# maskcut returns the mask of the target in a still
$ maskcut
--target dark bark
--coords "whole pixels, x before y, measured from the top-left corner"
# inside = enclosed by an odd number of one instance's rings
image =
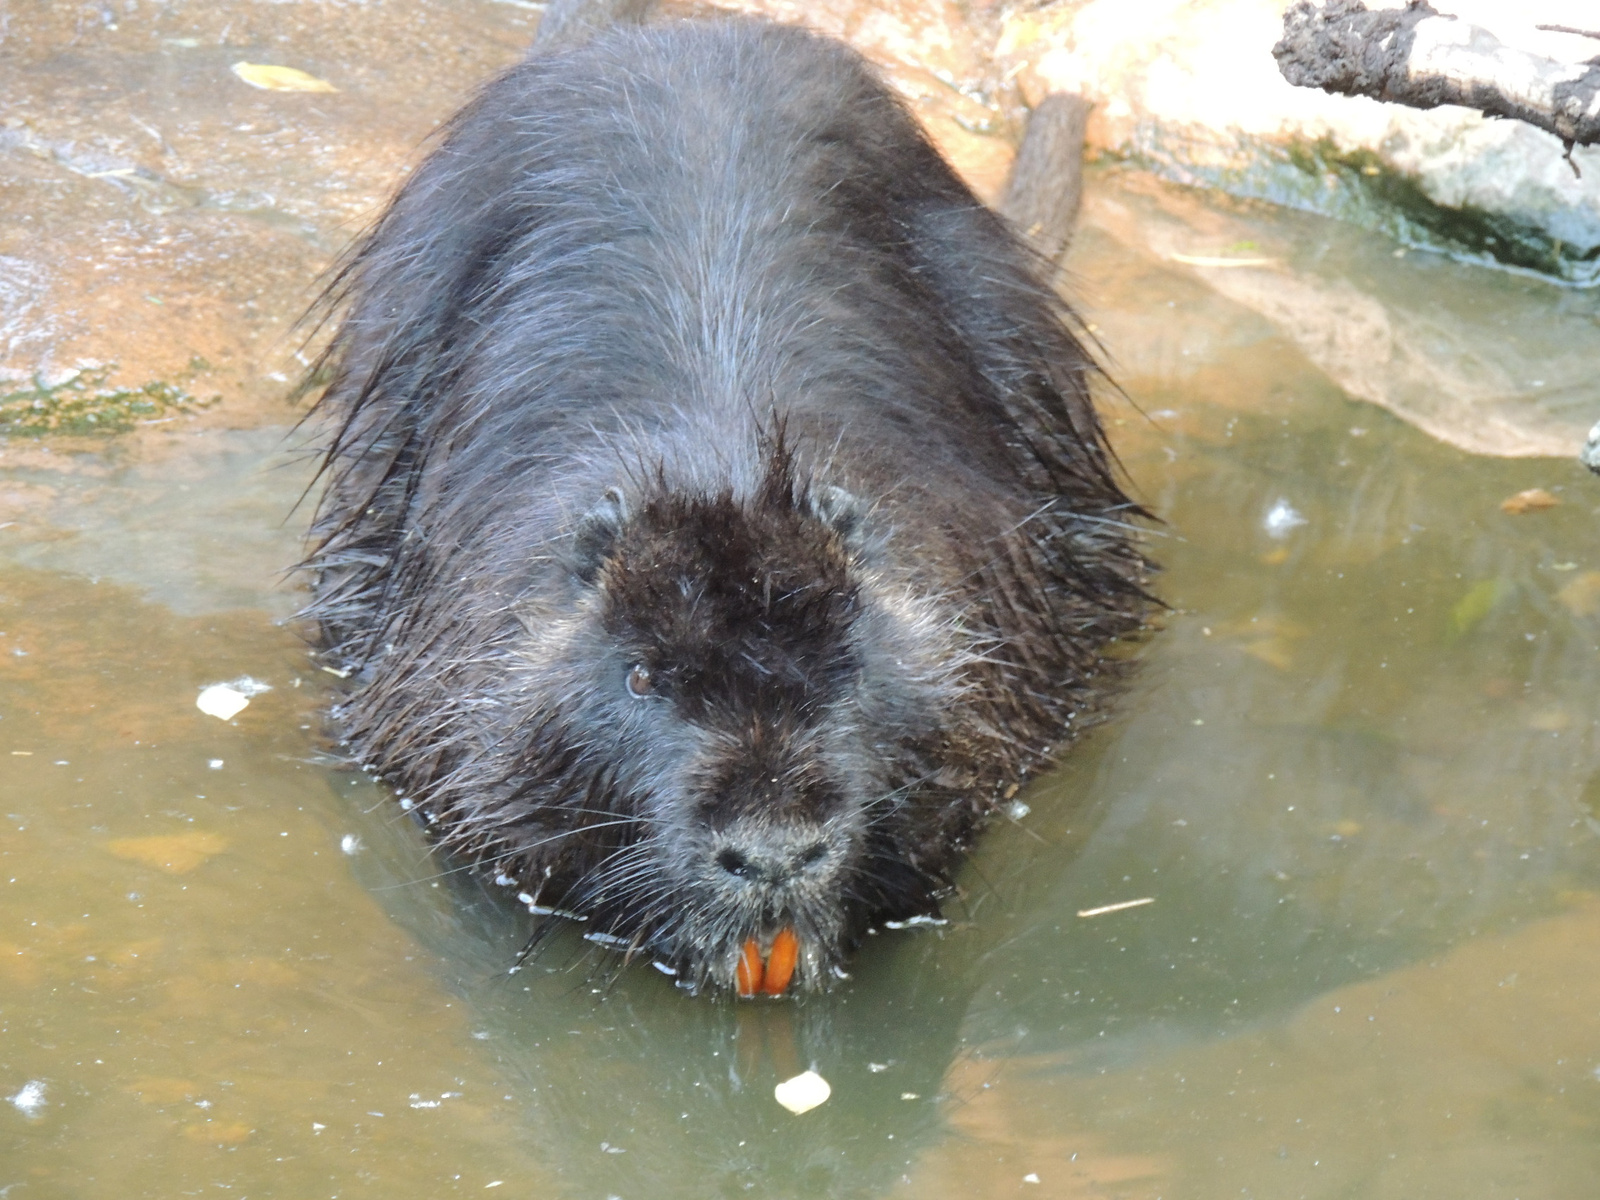
[[[1589,63],[1568,64],[1504,46],[1487,30],[1464,25],[1432,8],[1425,0],[1412,0],[1406,9],[1368,11],[1360,0],[1329,0],[1320,8],[1306,0],[1299,0],[1284,15],[1284,35],[1273,51],[1284,77],[1292,84],[1348,95],[1361,95],[1423,109],[1449,104],[1473,108],[1489,116],[1518,119],[1554,134],[1570,146],[1600,144],[1600,65]],[[1521,57],[1515,72],[1506,71],[1505,62]],[[1450,63],[1448,73],[1440,67],[1446,54]],[[1533,87],[1513,87],[1531,80]]]

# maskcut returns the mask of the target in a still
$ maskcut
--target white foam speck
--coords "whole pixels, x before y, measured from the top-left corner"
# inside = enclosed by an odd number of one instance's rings
[[[1284,499],[1279,499],[1268,512],[1263,521],[1263,527],[1270,537],[1281,539],[1294,529],[1308,523],[1307,519]]]
[[[45,1098],[46,1086],[43,1081],[30,1080],[21,1087],[18,1092],[7,1098],[19,1111],[30,1117],[38,1115],[39,1110],[45,1106],[46,1102]]]
[[[947,919],[924,914],[918,914],[900,921],[892,920],[887,920],[883,922],[885,928],[897,930],[920,927],[938,927],[948,924]]]

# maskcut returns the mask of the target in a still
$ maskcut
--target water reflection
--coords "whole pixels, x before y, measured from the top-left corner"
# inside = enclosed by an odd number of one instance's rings
[[[665,976],[583,942],[575,928],[550,941],[532,961],[517,965],[514,952],[530,931],[526,918],[508,908],[503,899],[461,875],[428,878],[441,868],[418,860],[412,831],[394,827],[387,806],[370,808],[371,786],[356,778],[347,784],[350,822],[379,853],[363,854],[354,866],[396,920],[453,965],[450,984],[468,999],[481,1042],[509,1081],[530,1134],[577,1195],[666,1196],[744,1195],[752,1187],[784,1196],[869,1196],[910,1169],[914,1155],[942,1128],[943,1075],[955,1052],[967,1007],[964,983],[978,946],[962,934],[946,940],[889,931],[879,935],[848,986],[822,1000],[743,1003],[685,995]],[[775,1083],[807,1069],[818,1070],[833,1087],[833,1100],[800,1119],[778,1107],[772,1094]]]

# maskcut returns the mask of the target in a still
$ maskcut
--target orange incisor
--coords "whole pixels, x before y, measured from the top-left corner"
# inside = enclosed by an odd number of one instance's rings
[[[753,939],[745,941],[736,970],[736,981],[738,992],[741,997],[751,997],[761,987],[764,977],[764,967],[757,942]]]
[[[782,994],[789,984],[797,962],[799,945],[797,937],[791,929],[785,927],[775,936],[766,964],[762,989],[765,994],[776,996]]]
[[[764,963],[757,940],[751,939],[744,943],[736,970],[736,982],[740,997],[750,997],[759,992],[773,996],[782,994],[790,982],[797,962],[799,946],[798,938],[790,928],[784,928],[776,934]]]

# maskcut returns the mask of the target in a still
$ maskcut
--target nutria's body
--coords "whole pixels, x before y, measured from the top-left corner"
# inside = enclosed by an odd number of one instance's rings
[[[652,956],[692,985],[732,986],[744,943],[796,932],[800,986],[822,986],[872,920],[932,913],[962,848],[1005,790],[1065,742],[1104,686],[1096,652],[1140,623],[1142,562],[1087,393],[1088,359],[1004,222],[978,204],[853,52],[790,29],[739,22],[620,31],[513,68],[455,119],[340,278],[347,312],[331,353],[329,486],[316,521],[314,614],[328,655],[355,673],[335,717],[353,752],[424,810],[439,840],[548,905],[587,916],[587,929]]]

